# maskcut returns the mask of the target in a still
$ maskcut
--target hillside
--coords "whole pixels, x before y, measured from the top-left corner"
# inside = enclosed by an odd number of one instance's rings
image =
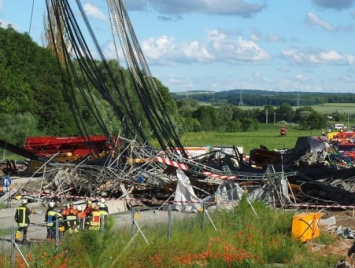
[[[191,98],[199,102],[207,102],[215,105],[228,103],[240,106],[241,102],[245,106],[263,106],[268,105],[279,106],[284,103],[288,103],[292,106],[307,106],[324,104],[329,103],[355,103],[355,94],[351,93],[335,93],[313,92],[284,92],[248,89],[232,89],[234,90],[216,92],[208,91],[200,92],[202,91],[192,91],[175,93],[171,93],[176,100],[184,98]]]

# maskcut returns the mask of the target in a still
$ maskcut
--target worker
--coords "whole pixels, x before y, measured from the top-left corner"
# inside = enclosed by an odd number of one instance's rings
[[[85,226],[86,217],[86,213],[83,210],[82,206],[80,205],[78,205],[77,207],[78,215],[77,213],[78,221],[78,227],[80,231],[84,230]]]
[[[61,235],[64,235],[67,230],[68,230],[68,226],[67,217],[69,215],[70,209],[69,203],[68,203],[64,205],[61,210],[60,212],[61,216],[62,214],[63,220],[60,224],[60,231]]]
[[[106,204],[106,200],[103,198],[101,198],[100,203],[101,204],[100,209],[101,211],[104,210],[108,213],[106,214],[109,214],[109,212],[108,208]]]
[[[100,230],[100,226],[101,214],[99,207],[99,206],[95,205],[93,209],[90,216],[89,226],[89,230]]]
[[[56,206],[55,202],[51,201],[47,210],[45,217],[45,221],[47,225],[47,240],[48,240],[52,241],[56,239],[56,222],[57,220],[61,221],[63,220],[63,216],[56,210]],[[59,229],[58,232],[60,231]]]
[[[86,206],[84,210],[85,214],[86,212],[86,217],[89,217],[91,215],[92,209],[92,202],[90,200],[86,200]]]
[[[87,219],[85,223],[85,229],[89,229],[90,224],[90,220],[89,222],[88,218],[91,217],[92,211],[93,210],[92,201],[88,200],[86,200],[86,206],[84,210],[84,212],[86,215],[86,219]]]
[[[105,225],[105,221],[108,215],[109,215],[107,206],[103,203],[100,202],[98,205],[99,205],[100,215],[101,213],[101,223],[100,227],[102,231],[103,230]]]
[[[27,207],[28,200],[24,199],[21,205],[16,209],[15,216],[15,221],[16,221],[18,225],[18,229],[16,233],[15,238],[16,241],[20,240],[22,231],[23,233],[23,238],[22,243],[24,244],[28,244],[29,242],[27,239],[27,235],[28,227],[30,223],[30,220],[29,215],[31,214],[31,210]]]
[[[70,234],[79,232],[78,227],[78,215],[77,217],[78,212],[76,208],[75,207],[74,202],[71,201],[69,204],[69,208],[68,213],[66,216],[67,228],[68,233]]]

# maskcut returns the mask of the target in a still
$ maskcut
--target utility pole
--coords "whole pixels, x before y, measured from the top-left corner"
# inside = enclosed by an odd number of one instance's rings
[[[244,105],[243,100],[242,90],[240,90],[240,97],[239,106],[243,106]]]
[[[276,112],[274,112],[274,124],[276,124]]]
[[[266,124],[268,124],[268,109],[265,109],[266,117]]]

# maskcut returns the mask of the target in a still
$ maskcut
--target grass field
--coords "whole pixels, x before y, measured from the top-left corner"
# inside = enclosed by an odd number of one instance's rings
[[[192,132],[186,133],[182,136],[181,141],[184,146],[216,146],[221,145],[234,146],[243,146],[245,154],[249,154],[250,150],[257,148],[262,144],[270,149],[293,149],[299,136],[319,136],[322,130],[300,130],[295,126],[287,126],[287,136],[280,136],[280,124],[261,124],[259,129],[257,131],[241,132],[228,133],[226,132]]]
[[[272,150],[275,149],[290,149],[294,147],[298,137],[305,136],[319,136],[323,130],[300,130],[296,125],[287,125],[287,136],[280,136],[280,124],[260,124],[258,131],[238,132],[192,132],[186,133],[180,138],[184,147],[195,146],[239,146],[244,147],[244,153],[249,154],[250,150],[257,148],[262,144]],[[7,151],[0,150],[1,155],[3,160],[7,159],[20,160],[24,160],[24,157],[12,153]]]
[[[311,106],[314,110],[320,113],[325,114],[331,114],[337,112],[350,115],[355,116],[355,105],[352,103],[326,103],[324,104]],[[244,110],[250,110],[259,108],[260,109],[264,109],[264,106],[237,106]],[[300,108],[300,106],[292,106],[293,110]],[[279,107],[274,107],[275,109]]]

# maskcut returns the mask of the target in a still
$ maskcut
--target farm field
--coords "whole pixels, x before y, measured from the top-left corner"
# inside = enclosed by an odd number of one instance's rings
[[[280,136],[280,124],[261,124],[257,131],[239,132],[192,132],[186,133],[182,136],[181,141],[184,146],[217,146],[221,145],[228,146],[242,146],[244,149],[244,153],[249,154],[250,150],[257,148],[262,144],[271,150],[276,149],[289,149],[294,148],[298,137],[307,136],[319,136],[323,130],[300,130],[295,126],[287,126],[287,136]]]
[[[355,105],[352,103],[324,103],[326,104],[316,105],[312,105],[311,107],[316,111],[323,114],[329,114],[337,112],[345,114],[355,115]],[[237,106],[240,108],[244,110],[250,110],[260,108],[258,109],[262,109],[265,107],[263,106]],[[295,110],[301,107],[302,106],[293,106],[292,108]],[[273,107],[276,108],[278,107]]]

